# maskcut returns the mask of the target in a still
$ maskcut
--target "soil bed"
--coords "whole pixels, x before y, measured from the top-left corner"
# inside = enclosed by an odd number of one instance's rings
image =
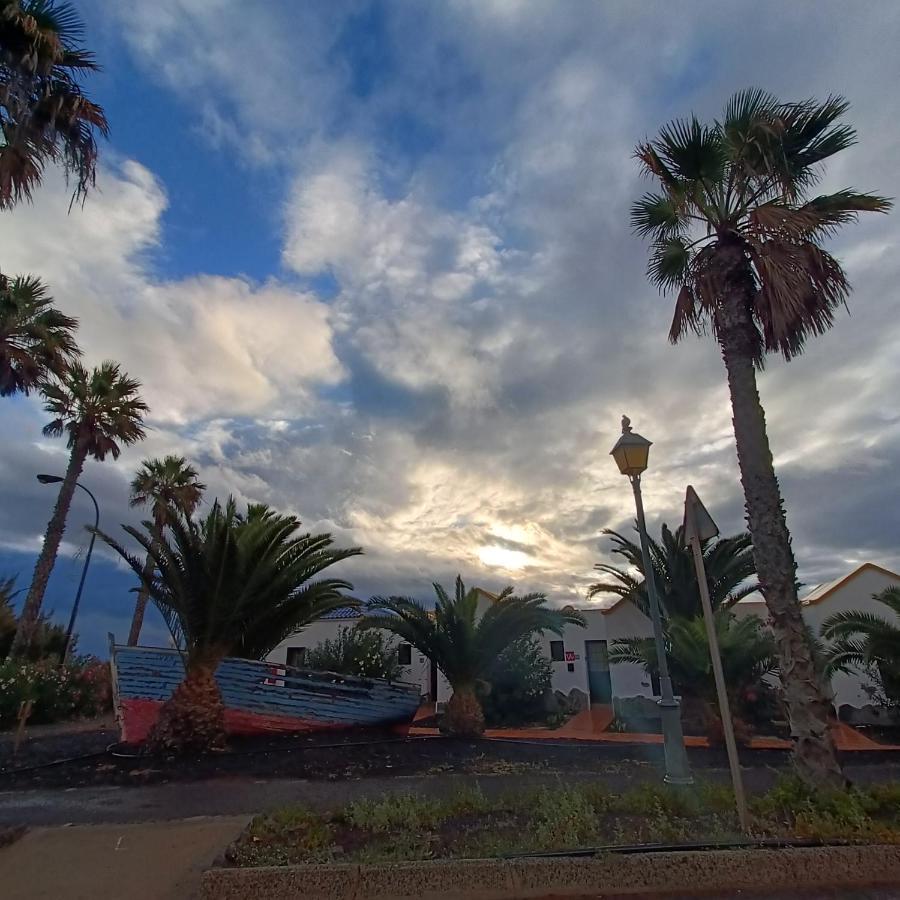
[[[445,774],[512,775],[527,773],[609,773],[618,769],[658,768],[662,763],[662,746],[635,745],[481,740],[471,741],[443,738],[403,738],[386,729],[360,729],[329,733],[233,738],[226,752],[182,758],[164,758],[139,755],[134,749],[121,748],[128,756],[115,756],[106,749],[116,750],[118,733],[103,722],[93,731],[86,731],[82,723],[77,730],[42,733],[37,728],[24,742],[15,761],[9,736],[0,736],[0,790],[105,785],[135,785],[173,781],[192,781],[227,776],[275,779],[345,780],[372,777]],[[784,768],[790,764],[787,751],[741,750],[742,765],[757,768]],[[690,762],[698,771],[728,767],[722,749],[690,749]],[[899,761],[895,752],[848,754],[847,760],[874,770],[885,763]]]

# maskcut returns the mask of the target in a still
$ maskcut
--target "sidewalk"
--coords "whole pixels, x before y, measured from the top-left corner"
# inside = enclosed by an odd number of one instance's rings
[[[188,900],[197,896],[201,873],[241,831],[250,817],[240,816],[127,825],[98,825],[33,829],[14,844],[0,850],[0,895],[6,900],[94,900],[99,897],[114,900]]]

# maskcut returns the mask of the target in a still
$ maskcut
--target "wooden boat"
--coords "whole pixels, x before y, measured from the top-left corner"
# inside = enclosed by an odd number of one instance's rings
[[[224,699],[226,730],[231,734],[293,733],[410,722],[419,707],[421,691],[419,685],[308,670],[260,661],[226,657],[215,674]],[[123,742],[136,743],[144,740],[158,717],[160,708],[184,677],[184,661],[177,650],[116,645],[110,641],[110,658],[114,703]]]

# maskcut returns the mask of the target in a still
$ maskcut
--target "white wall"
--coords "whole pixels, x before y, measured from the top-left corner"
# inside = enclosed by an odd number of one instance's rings
[[[321,619],[309,624],[283,641],[267,655],[267,660],[277,664],[286,664],[288,648],[301,647],[310,650],[324,641],[336,638],[341,630],[354,628],[359,620],[355,618],[348,619]],[[425,657],[412,647],[411,665],[402,667],[401,680],[420,685],[425,694],[428,690],[428,678],[429,666]],[[389,632],[383,632],[387,645],[397,647],[401,642],[397,636]]]
[[[821,627],[825,619],[838,612],[851,611],[863,611],[872,613],[884,618],[890,618],[892,613],[886,606],[873,600],[872,595],[892,586],[900,586],[900,580],[875,569],[864,569],[820,602],[803,606],[803,615],[817,635],[821,637]],[[860,708],[871,703],[869,696],[862,687],[871,683],[862,674],[835,673],[832,679],[835,706],[839,707],[845,704]]]
[[[616,640],[634,637],[652,637],[652,625],[648,617],[630,602],[622,602],[606,612],[603,616],[606,622],[607,639],[610,645]],[[624,698],[638,696],[654,697],[650,676],[641,665],[636,663],[617,663],[611,666],[612,691],[614,697]]]

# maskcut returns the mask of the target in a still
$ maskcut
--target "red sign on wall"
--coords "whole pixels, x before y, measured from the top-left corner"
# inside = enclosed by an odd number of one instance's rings
[[[565,651],[565,662],[574,662],[579,658],[577,654],[573,651]]]

